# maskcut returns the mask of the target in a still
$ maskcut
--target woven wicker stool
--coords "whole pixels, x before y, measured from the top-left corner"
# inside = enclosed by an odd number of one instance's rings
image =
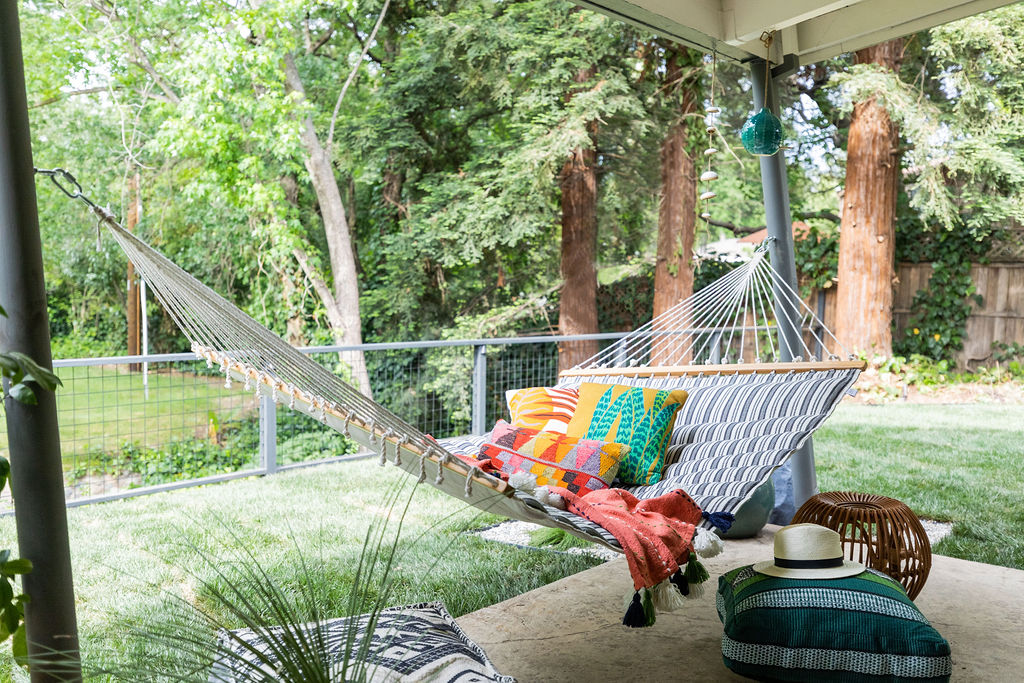
[[[793,518],[792,523],[814,523],[831,529],[839,533],[847,557],[886,574],[902,584],[911,599],[915,598],[923,587],[931,566],[931,549],[929,540],[919,519],[904,503],[888,497],[852,492],[824,492],[813,496],[802,505]]]

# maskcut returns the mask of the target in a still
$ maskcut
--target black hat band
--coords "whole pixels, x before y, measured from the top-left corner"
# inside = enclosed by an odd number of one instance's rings
[[[775,562],[776,567],[791,569],[813,569],[839,567],[843,567],[843,556],[834,558],[811,560],[794,560],[776,557]]]

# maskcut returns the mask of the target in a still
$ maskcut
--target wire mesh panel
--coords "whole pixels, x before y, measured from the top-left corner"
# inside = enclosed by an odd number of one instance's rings
[[[140,365],[114,359],[56,362],[54,370],[64,385],[55,392],[67,499],[107,495],[129,489],[251,469],[257,466],[258,416],[256,401],[239,387],[225,388],[223,379],[195,360],[168,360],[153,356],[144,372],[131,370]],[[7,451],[6,428],[0,429],[0,448]]]
[[[487,347],[487,410],[484,422],[488,429],[499,419],[509,419],[505,395],[508,390],[539,386],[552,386],[557,382],[559,366],[559,345],[550,341],[530,344],[511,344]]]

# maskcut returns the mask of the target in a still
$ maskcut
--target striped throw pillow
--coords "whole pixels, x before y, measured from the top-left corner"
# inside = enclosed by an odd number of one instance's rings
[[[720,577],[716,601],[718,613],[724,625],[722,651],[725,665],[737,674],[761,680],[835,682],[877,681],[926,683],[950,680],[952,666],[949,646],[911,601],[900,584],[884,574],[870,569],[856,576],[837,579],[785,579],[759,574],[750,565],[733,570]]]
[[[506,399],[511,417],[510,421],[513,425],[537,430],[564,434],[576,408],[579,395],[577,389],[564,389],[548,387],[534,387],[516,390],[506,391]]]

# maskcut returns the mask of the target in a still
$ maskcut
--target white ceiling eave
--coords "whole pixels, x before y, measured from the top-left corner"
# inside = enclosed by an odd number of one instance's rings
[[[783,53],[797,54],[800,63],[808,64],[1010,4],[1012,0],[631,0],[577,0],[583,5],[710,53],[713,45],[721,55],[739,62],[762,56],[765,51],[759,39],[764,30],[778,31],[771,61],[780,61]]]

